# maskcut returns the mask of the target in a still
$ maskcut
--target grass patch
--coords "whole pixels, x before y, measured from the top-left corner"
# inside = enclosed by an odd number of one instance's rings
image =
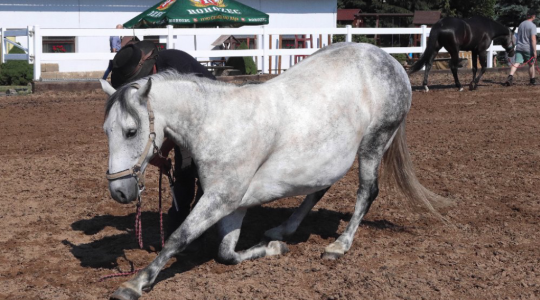
[[[10,86],[0,86],[0,93],[5,93],[6,91],[10,89],[14,89],[16,90],[18,94],[30,94],[32,91],[32,87],[30,86],[21,86],[14,85]]]

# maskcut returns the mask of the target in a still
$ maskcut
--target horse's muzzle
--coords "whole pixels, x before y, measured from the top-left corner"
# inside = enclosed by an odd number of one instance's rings
[[[129,203],[136,199],[137,199],[139,190],[138,189],[137,181],[135,177],[125,177],[127,178],[117,179],[109,182],[109,190],[112,198],[116,201],[120,203],[125,204]]]
[[[515,53],[515,50],[513,49],[511,49],[508,51],[507,52],[508,57],[514,57]]]

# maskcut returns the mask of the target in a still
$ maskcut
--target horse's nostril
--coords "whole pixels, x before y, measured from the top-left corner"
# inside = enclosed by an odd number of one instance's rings
[[[126,195],[121,191],[119,190],[115,191],[117,192],[117,194],[122,202],[125,202],[127,199]]]

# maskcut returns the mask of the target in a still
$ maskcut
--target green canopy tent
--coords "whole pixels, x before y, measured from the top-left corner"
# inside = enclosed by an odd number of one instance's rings
[[[175,27],[213,27],[217,26],[224,27],[238,27],[246,25],[264,25],[269,23],[269,15],[233,0],[166,0],[158,3],[129,21],[123,24],[125,28],[139,28],[162,27],[166,25],[172,25]]]

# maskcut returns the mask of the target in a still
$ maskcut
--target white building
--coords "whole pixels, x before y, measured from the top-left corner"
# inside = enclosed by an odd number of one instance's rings
[[[34,24],[42,28],[114,28],[118,24],[124,23],[158,2],[158,0],[52,0],[46,1],[34,0],[0,0],[0,28],[25,28]],[[238,1],[270,15],[270,23],[266,27],[277,28],[336,28],[337,0],[238,0]],[[103,52],[109,52],[109,43],[107,37],[89,37],[65,38],[43,37],[43,52],[58,51],[56,46],[61,45],[66,52],[88,53]],[[100,61],[59,61],[59,72],[100,71],[107,67],[108,60]],[[213,48],[212,44],[220,35],[197,38],[197,50],[209,50]],[[193,50],[195,46],[192,38],[185,37],[175,41],[174,48],[188,51]],[[27,41],[19,37],[18,41],[24,46]],[[46,63],[56,63],[50,61]]]

